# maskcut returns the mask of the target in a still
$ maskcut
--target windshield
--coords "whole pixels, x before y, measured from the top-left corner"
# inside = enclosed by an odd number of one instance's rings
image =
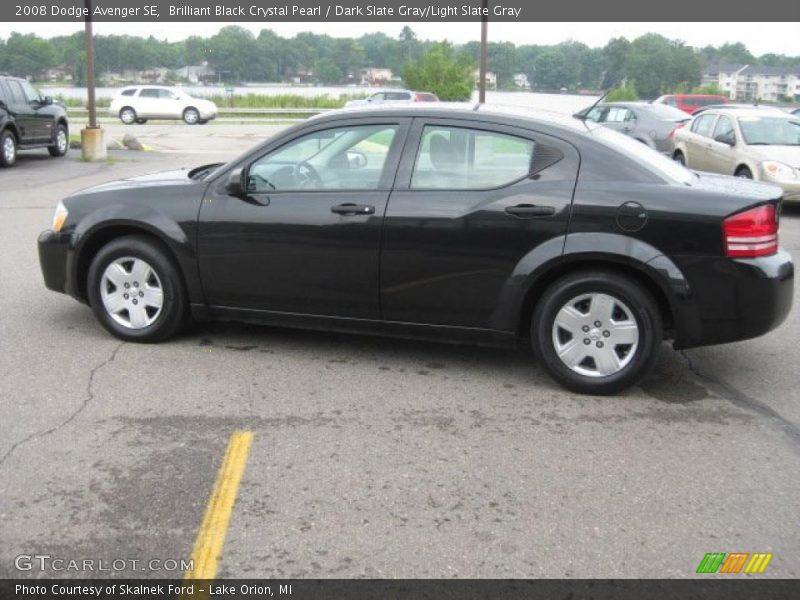
[[[800,121],[789,118],[775,117],[748,116],[738,118],[739,123],[745,143],[749,145],[784,145],[795,146],[800,145]]]
[[[650,171],[669,181],[680,183],[687,183],[694,178],[693,173],[678,163],[637,140],[608,128],[600,127],[588,133],[599,141],[625,155],[632,160],[640,164]]]

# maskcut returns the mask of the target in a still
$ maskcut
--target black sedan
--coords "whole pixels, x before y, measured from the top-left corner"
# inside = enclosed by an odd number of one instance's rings
[[[764,334],[782,323],[792,304],[793,262],[777,243],[782,190],[769,185],[689,171],[627,136],[575,119],[483,106],[479,110],[421,107],[345,110],[314,118],[285,131],[232,162],[118,181],[85,190],[58,203],[52,227],[38,237],[40,260],[46,286],[89,304],[106,330],[125,340],[156,343],[176,333],[187,318],[219,319],[507,346],[529,341],[544,368],[567,388],[585,393],[614,393],[639,381],[652,366],[663,338],[672,340],[675,348],[730,342]]]

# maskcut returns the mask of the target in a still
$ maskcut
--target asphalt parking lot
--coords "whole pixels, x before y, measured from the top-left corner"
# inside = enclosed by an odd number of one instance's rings
[[[120,177],[235,157],[280,125],[198,127],[149,125],[131,129],[159,153],[113,152],[108,163],[83,163],[74,150],[66,159],[51,159],[43,152],[24,154],[15,168],[0,172],[0,486],[0,577],[87,576],[93,573],[14,568],[18,555],[47,555],[69,560],[188,559],[231,433],[243,429],[254,434],[218,571],[219,577],[434,577],[691,577],[706,552],[771,552],[774,556],[763,577],[799,577],[800,539],[797,534],[800,460],[799,301],[785,324],[768,336],[752,341],[679,353],[664,345],[654,373],[639,387],[611,399],[574,395],[553,384],[527,353],[221,323],[200,326],[160,346],[121,343],[103,331],[87,307],[43,288],[34,240],[49,224],[56,200],[75,190]],[[800,258],[800,209],[787,208],[782,221],[781,244]],[[175,576],[166,570],[128,568],[96,575]]]

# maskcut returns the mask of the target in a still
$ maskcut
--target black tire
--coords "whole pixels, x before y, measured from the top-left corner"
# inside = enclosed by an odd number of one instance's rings
[[[736,170],[735,175],[737,177],[749,179],[753,179],[753,175],[749,168],[745,166],[741,166]]]
[[[198,120],[197,124],[203,125],[207,124],[209,121],[206,119],[202,120]]]
[[[686,161],[685,157],[683,153],[679,151],[676,151],[673,156],[673,160],[684,166],[686,166]]]
[[[663,335],[661,314],[657,305],[647,290],[628,277],[611,271],[593,270],[573,273],[558,280],[548,287],[535,307],[531,325],[531,344],[538,359],[550,376],[570,390],[584,394],[604,395],[617,393],[637,383],[650,371],[656,359]],[[627,346],[631,356],[625,355],[621,362],[627,361],[621,369],[607,376],[580,374],[570,367],[557,355],[554,328],[556,318],[560,310],[572,300],[586,294],[602,294],[612,297],[630,311],[630,316],[638,328],[638,342],[634,351],[632,345]],[[595,346],[603,346],[608,353],[609,341],[603,337],[607,332],[593,323],[582,327],[592,327],[588,333],[582,328],[579,336],[588,336],[580,341],[581,345],[593,335],[599,336],[589,341],[587,352],[595,352]],[[574,368],[592,370],[593,358],[587,363],[581,362]],[[625,351],[626,345],[613,345],[613,351],[618,356]],[[611,311],[623,310],[616,303]],[[564,332],[557,329],[559,336]]]
[[[130,125],[136,123],[138,118],[136,112],[132,107],[127,106],[122,108],[121,108],[118,115],[123,124]]]
[[[147,123],[147,119],[136,118],[136,124],[145,124]]]
[[[66,155],[69,149],[69,137],[67,127],[63,124],[58,124],[54,133],[54,144],[48,147],[49,154],[53,157],[62,157]],[[61,136],[63,136],[63,142],[61,137]]]
[[[101,324],[111,333],[117,337],[126,341],[149,343],[162,341],[176,334],[184,323],[187,313],[187,298],[178,268],[174,263],[161,243],[145,236],[127,236],[112,241],[102,247],[94,258],[89,269],[87,283],[87,293],[90,305]],[[154,320],[146,326],[136,329],[121,324],[106,310],[101,294],[101,286],[108,284],[103,281],[103,275],[108,266],[116,260],[128,257],[142,260],[149,265],[158,279],[162,293],[163,301],[160,312],[156,314]]]
[[[18,146],[16,137],[9,129],[0,132],[0,167],[11,167],[16,163]]]
[[[188,107],[184,109],[182,117],[185,123],[191,125],[198,124],[200,120],[200,114],[198,110],[193,107]]]

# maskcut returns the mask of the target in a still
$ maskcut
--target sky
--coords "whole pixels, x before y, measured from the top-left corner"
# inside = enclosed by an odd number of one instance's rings
[[[592,47],[603,47],[611,38],[622,36],[631,40],[645,33],[652,32],[659,33],[670,39],[679,39],[694,47],[718,46],[728,42],[743,42],[755,56],[770,53],[800,56],[800,23],[602,23],[489,23],[489,41],[508,41],[517,44],[536,44],[549,45],[571,40],[582,42]],[[177,41],[192,35],[211,36],[224,25],[240,25],[256,33],[266,27],[285,37],[292,37],[303,30],[338,37],[357,37],[364,33],[381,31],[395,38],[405,24],[384,22],[356,23],[204,23],[96,23],[94,25],[96,35],[123,34],[148,36]],[[439,40],[446,39],[458,43],[479,39],[479,23],[449,23],[443,28],[441,22],[433,23],[408,23],[421,39]],[[83,23],[7,23],[0,23],[0,38],[7,38],[11,32],[32,33],[45,37],[67,34],[83,29]]]

